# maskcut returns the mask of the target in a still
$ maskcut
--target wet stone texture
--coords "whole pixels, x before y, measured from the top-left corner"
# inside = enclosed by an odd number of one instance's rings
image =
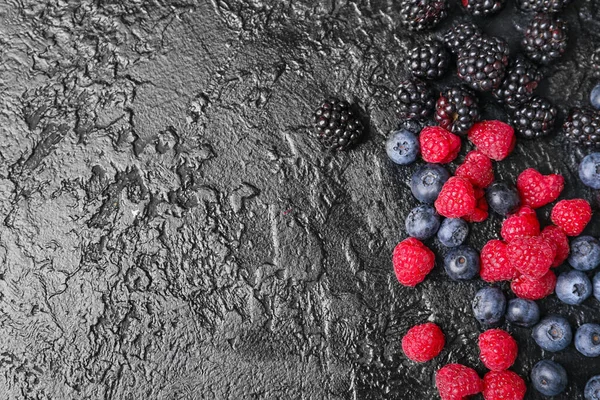
[[[404,217],[415,204],[406,182],[416,166],[397,168],[386,159],[383,142],[396,123],[391,106],[391,90],[408,75],[404,61],[408,47],[427,36],[406,33],[398,24],[397,1],[125,0],[7,0],[0,2],[0,348],[0,397],[4,399],[390,399],[436,399],[433,375],[446,362],[463,362],[485,372],[477,359],[476,338],[481,330],[469,311],[471,298],[484,282],[451,283],[439,263],[428,279],[413,290],[398,285],[389,260],[395,243],[405,238]],[[600,4],[595,0],[577,0],[564,16],[572,28],[569,54],[551,68],[540,92],[560,106],[563,117],[569,106],[583,104],[593,83],[590,53],[600,44]],[[321,97],[333,94],[359,103],[370,135],[354,152],[328,155],[310,134],[310,115]],[[569,148],[559,135],[549,140],[520,142],[514,154],[496,166],[497,177],[511,181],[526,167],[563,173],[569,182],[563,196],[594,199],[595,194],[579,185],[574,168],[585,153]],[[560,399],[581,399],[584,381],[600,371],[600,362],[577,354],[573,347],[557,355],[545,354],[530,339],[528,330],[508,327],[518,339],[521,350],[515,370],[525,377],[537,360],[550,356],[567,367],[571,384]],[[400,338],[411,325],[433,319],[446,331],[448,345],[439,358],[422,366],[409,362],[400,351]],[[515,49],[528,16],[516,12],[511,1],[499,17],[477,21],[489,33],[502,34]],[[574,325],[598,320],[596,299],[577,307],[563,306],[554,297],[541,302],[542,310],[564,313]],[[478,249],[498,232],[500,220],[494,217],[474,227],[469,242]],[[492,103],[485,108],[486,118],[507,118]],[[598,236],[600,228],[595,221],[587,230]],[[542,398],[530,389],[527,399]],[[457,81],[449,77],[437,89]],[[430,242],[441,258],[444,250]],[[547,221],[548,206],[540,214]]]

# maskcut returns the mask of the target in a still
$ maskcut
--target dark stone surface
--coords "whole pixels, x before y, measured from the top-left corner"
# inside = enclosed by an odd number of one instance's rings
[[[0,217],[0,397],[8,399],[272,399],[280,398],[333,399],[435,399],[434,372],[446,362],[463,362],[485,372],[477,359],[476,340],[480,330],[470,311],[471,297],[484,282],[451,283],[439,263],[428,279],[413,290],[398,285],[389,258],[394,245],[404,237],[404,215],[416,204],[406,184],[415,167],[396,167],[389,162],[384,151],[385,136],[396,124],[391,107],[391,89],[406,76],[406,48],[426,36],[406,33],[398,24],[397,1],[227,0],[180,1],[5,0],[0,3]],[[570,106],[585,103],[593,83],[590,54],[600,43],[600,3],[596,0],[577,0],[565,15],[571,28],[570,53],[552,67],[540,92],[560,106],[563,115]],[[311,111],[326,94],[358,101],[370,130],[367,141],[350,153],[334,155],[324,153],[309,132]],[[513,155],[495,166],[499,179],[513,180],[526,166],[564,174],[568,183],[562,197],[595,197],[578,183],[575,166],[585,153],[566,147],[559,135],[551,139],[519,143]],[[581,399],[585,380],[600,372],[600,361],[584,358],[572,348],[557,355],[543,354],[524,329],[510,327],[522,348],[515,370],[526,376],[535,362],[547,356],[561,362],[569,371],[570,383],[562,399]],[[417,367],[400,353],[400,338],[411,325],[430,319],[439,323],[447,335],[447,347],[438,359]],[[477,20],[490,33],[502,34],[515,47],[528,16],[517,13],[511,2],[499,17]],[[600,322],[595,298],[578,307],[562,306],[554,296],[540,303],[542,310],[560,312],[574,324]],[[469,243],[479,249],[487,240],[496,237],[501,219],[495,217],[473,227]],[[507,118],[488,101],[485,117]],[[600,227],[595,219],[586,232],[599,235]],[[431,245],[441,258],[443,253],[434,240]],[[541,398],[530,389],[527,399]],[[539,213],[547,220],[548,206]]]

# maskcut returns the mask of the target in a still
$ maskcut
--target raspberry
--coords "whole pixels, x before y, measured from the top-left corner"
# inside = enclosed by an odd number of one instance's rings
[[[485,188],[489,186],[494,181],[494,174],[491,160],[485,155],[479,151],[472,151],[467,154],[463,163],[456,169],[455,176],[466,178],[472,183],[474,187]]]
[[[418,362],[426,362],[431,360],[437,356],[442,350],[445,344],[445,337],[439,326],[430,322],[424,324],[413,326],[402,339],[402,348],[406,356],[413,361]]]
[[[544,228],[541,233],[541,237],[547,240],[550,244],[554,246],[556,255],[551,267],[556,267],[560,265],[568,258],[570,251],[570,247],[568,239],[564,232],[556,226],[551,225]]]
[[[427,275],[434,267],[435,257],[432,251],[416,238],[408,238],[397,245],[394,250],[392,259],[395,273],[399,282],[403,285],[413,287],[424,280]]]
[[[482,381],[475,370],[460,364],[447,364],[438,371],[435,378],[437,387],[442,400],[460,400],[472,395],[479,393],[483,390],[483,385]]]
[[[503,371],[493,371],[489,372],[484,376],[483,383],[483,394],[484,400],[523,400],[527,389],[526,385],[523,379],[513,371],[507,370]]]
[[[476,201],[476,206],[473,212],[466,216],[462,218],[468,222],[482,222],[487,219],[488,215],[488,206],[483,189],[474,188],[475,197]]]
[[[500,371],[505,370],[512,366],[516,359],[518,351],[517,343],[508,332],[500,329],[490,329],[480,334],[478,343],[480,351],[480,359],[487,368],[493,371]]]
[[[555,258],[555,250],[548,241],[540,236],[530,237],[515,239],[508,244],[507,255],[512,266],[523,274],[535,278],[540,278],[546,274],[550,268]]]
[[[426,127],[421,131],[419,140],[420,142],[422,157],[426,162],[433,163],[448,163],[455,159],[461,147],[461,141],[459,137],[440,127],[434,127]]]
[[[514,129],[509,125],[500,121],[493,120],[491,121],[484,121],[474,124],[467,135],[469,139],[477,148],[481,152],[493,160],[499,161],[507,157],[512,151],[516,143],[516,138],[514,134]]]
[[[551,269],[542,277],[538,279],[532,278],[525,275],[522,275],[515,279],[511,283],[511,289],[517,297],[529,300],[539,300],[553,293],[556,283],[557,277]]]
[[[517,270],[511,265],[507,255],[507,245],[503,242],[499,240],[491,240],[483,247],[480,253],[480,275],[483,280],[487,282],[493,282],[509,280],[516,278],[519,274]]]
[[[521,198],[522,204],[527,205],[535,209],[550,203],[557,199],[564,187],[564,178],[560,175],[555,174],[543,175],[535,169],[531,168],[522,172],[517,179],[517,185]]]
[[[514,214],[510,216],[503,222],[501,230],[501,235],[504,240],[508,242],[518,238],[536,236],[540,234],[540,226],[535,211],[527,206],[523,206]]]
[[[436,209],[440,215],[449,218],[460,218],[472,214],[476,207],[476,201],[474,189],[469,181],[463,178],[457,177],[451,177],[444,185],[434,204]]]
[[[580,235],[590,220],[592,212],[590,205],[586,200],[580,199],[575,199],[571,200],[563,200],[557,203],[552,210],[551,215],[551,219],[553,223],[562,229],[567,236],[576,236]]]

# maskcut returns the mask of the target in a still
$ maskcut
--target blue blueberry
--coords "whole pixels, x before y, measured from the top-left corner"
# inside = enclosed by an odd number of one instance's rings
[[[600,110],[600,84],[597,84],[592,90],[590,96],[590,102],[593,107],[597,110]]]
[[[579,176],[583,184],[594,189],[600,189],[600,153],[593,153],[586,156],[579,165]]]
[[[495,182],[486,190],[486,199],[489,206],[492,210],[501,215],[505,216],[514,212],[520,207],[520,198],[517,189],[512,185],[501,182]]]
[[[540,321],[540,311],[538,305],[534,301],[518,298],[510,300],[507,305],[506,320],[515,325],[525,327],[531,327]]]
[[[564,368],[559,364],[550,360],[540,360],[533,368],[531,372],[531,379],[533,386],[537,391],[546,396],[555,396],[562,392],[566,389],[568,382],[567,374]]]
[[[559,274],[555,290],[557,296],[563,303],[571,305],[576,305],[580,304],[592,295],[592,283],[585,273],[577,270],[573,270]]]
[[[462,219],[458,218],[448,218],[443,220],[437,234],[438,239],[444,246],[449,247],[455,247],[461,245],[466,239],[468,235],[469,231],[469,227],[467,222]]]
[[[541,320],[533,329],[532,336],[540,348],[548,351],[555,352],[562,350],[570,344],[572,340],[572,331],[571,327],[566,319],[557,315],[549,315]]]
[[[468,280],[474,278],[479,272],[480,264],[479,253],[469,246],[461,245],[450,250],[446,255],[444,259],[444,267],[449,277],[454,280]]]
[[[402,165],[407,165],[415,162],[420,152],[420,145],[417,136],[411,131],[405,129],[401,129],[396,131],[391,132],[386,142],[386,151],[388,156],[394,163]]]
[[[449,172],[443,167],[436,164],[426,164],[420,168],[412,175],[411,182],[411,190],[415,198],[424,203],[432,204],[437,198],[444,184],[449,178]]]
[[[593,294],[596,299],[600,301],[600,272],[597,272],[593,278],[593,284],[592,282],[593,288]]]
[[[588,323],[580,326],[577,330],[575,336],[575,346],[578,351],[585,356],[590,357],[596,357],[600,356],[600,325],[592,323]]]
[[[596,375],[589,379],[585,387],[584,392],[584,396],[585,400],[600,400],[600,375]]]
[[[411,210],[406,219],[405,224],[406,230],[409,235],[420,240],[425,240],[434,236],[438,231],[440,224],[440,218],[436,211],[432,206],[426,205],[421,205]]]
[[[600,241],[590,236],[580,236],[572,241],[570,247],[570,255],[568,259],[569,264],[574,268],[581,271],[588,271],[593,269],[600,265]]]
[[[503,293],[499,288],[491,287],[486,287],[479,290],[476,294],[473,300],[472,307],[475,317],[482,325],[489,326],[499,325],[506,311],[506,298]]]

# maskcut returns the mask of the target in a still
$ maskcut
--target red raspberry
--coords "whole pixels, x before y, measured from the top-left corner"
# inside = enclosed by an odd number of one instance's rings
[[[553,293],[556,283],[556,276],[552,270],[550,270],[544,276],[539,279],[532,278],[525,275],[520,276],[511,282],[511,288],[517,297],[530,300],[539,300]]]
[[[456,169],[455,176],[466,178],[472,183],[474,187],[482,188],[482,189],[487,187],[494,181],[494,174],[491,160],[485,155],[479,151],[472,151],[467,154],[463,163]]]
[[[484,400],[523,400],[527,389],[526,385],[523,379],[513,371],[507,370],[503,371],[493,371],[489,372],[484,376],[483,383],[483,392]]]
[[[474,190],[476,202],[476,206],[473,212],[467,216],[463,217],[467,222],[482,222],[486,220],[489,214],[488,211],[488,205],[485,196],[484,190],[479,188],[475,188]]]
[[[476,201],[474,188],[468,180],[458,177],[451,177],[444,185],[434,204],[437,211],[440,215],[449,218],[460,218],[472,214],[476,206]]]
[[[503,242],[499,240],[491,240],[483,247],[480,253],[480,275],[483,280],[489,282],[493,282],[509,280],[516,278],[519,274],[519,273],[509,262],[507,254],[507,245]]]
[[[516,141],[513,128],[509,125],[501,121],[493,120],[480,122],[473,125],[468,134],[469,140],[476,146],[479,151],[494,160],[499,161],[505,158],[511,153],[514,148]]]
[[[438,126],[429,126],[431,127],[426,127],[421,131],[419,139],[420,143],[422,157],[426,162],[433,163],[448,163],[455,159],[461,147],[461,141],[459,137],[444,129]]]
[[[555,258],[551,267],[556,267],[560,265],[568,258],[570,251],[570,247],[568,239],[564,232],[556,226],[551,225],[544,228],[541,233],[541,237],[545,238],[555,249]]]
[[[551,174],[545,176],[533,168],[522,171],[517,180],[517,187],[521,197],[522,203],[536,209],[552,202],[558,198],[564,187],[564,179],[561,175]]]
[[[409,329],[409,330],[402,340],[402,348],[406,356],[413,361],[418,362],[426,362],[431,360],[437,356],[442,350],[445,344],[445,337],[442,331],[436,324],[430,322],[421,325],[417,325]]]
[[[500,371],[505,370],[512,366],[516,359],[518,351],[518,347],[514,338],[506,331],[499,329],[490,329],[480,334],[478,343],[480,351],[480,359],[487,368],[493,371]]]
[[[536,236],[540,234],[540,225],[534,210],[527,206],[523,206],[514,214],[510,216],[503,222],[501,230],[501,235],[504,240],[508,242],[517,238]]]
[[[592,212],[590,205],[586,200],[580,199],[574,199],[572,200],[562,200],[555,205],[551,213],[551,219],[553,223],[562,229],[567,236],[576,236],[580,235],[590,220]]]
[[[540,278],[546,274],[550,268],[555,258],[555,250],[548,241],[540,236],[530,237],[515,239],[508,244],[507,255],[512,266],[518,271],[523,274],[533,278]]]
[[[434,267],[435,257],[433,252],[417,239],[413,238],[408,238],[397,245],[394,250],[393,255],[393,266],[398,280],[402,285],[413,287],[424,280],[427,275]]]
[[[461,400],[475,394],[480,393],[483,389],[483,385],[482,381],[475,370],[460,364],[447,364],[438,371],[435,378],[437,387],[442,400]]]

